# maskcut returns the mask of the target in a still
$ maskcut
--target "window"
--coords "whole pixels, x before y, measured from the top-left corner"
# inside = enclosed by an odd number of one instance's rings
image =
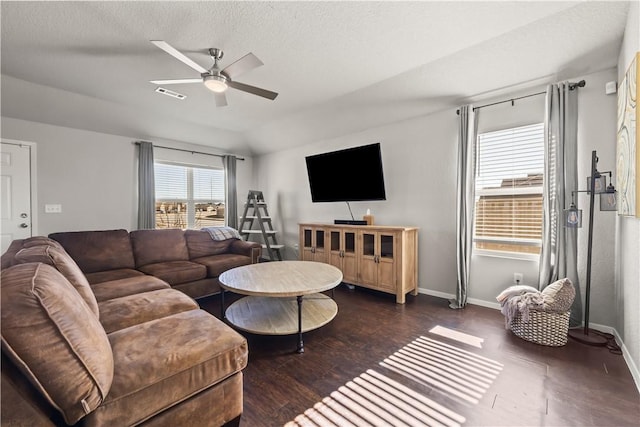
[[[477,144],[477,158],[475,227],[474,236],[475,248],[485,250],[539,254],[542,234],[543,208],[542,192],[544,164],[544,123],[479,134]]]
[[[201,228],[207,226],[224,225],[224,212],[225,208],[224,191],[224,171],[220,169],[196,167],[172,163],[156,162],[154,167],[155,177],[156,212],[156,228]]]

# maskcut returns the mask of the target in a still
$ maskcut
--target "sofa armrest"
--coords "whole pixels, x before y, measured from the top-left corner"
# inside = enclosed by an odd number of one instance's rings
[[[230,251],[233,253],[250,257],[251,259],[251,263],[257,263],[261,255],[262,251],[262,246],[260,243],[235,239],[230,243]]]

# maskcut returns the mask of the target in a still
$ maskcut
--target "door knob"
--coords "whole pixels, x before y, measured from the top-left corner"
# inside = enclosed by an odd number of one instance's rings
[[[28,228],[28,224],[24,223],[22,223],[18,226],[21,228]]]

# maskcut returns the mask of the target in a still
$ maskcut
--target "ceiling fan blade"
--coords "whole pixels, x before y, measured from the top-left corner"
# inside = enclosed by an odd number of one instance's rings
[[[218,107],[223,107],[228,105],[226,95],[223,93],[214,93],[216,105]]]
[[[149,82],[151,83],[159,85],[181,84],[198,83],[202,83],[203,79],[201,78],[194,78],[190,79],[180,79],[158,80],[153,80]]]
[[[164,41],[158,40],[151,40],[151,44],[152,43],[172,56],[185,64],[200,73],[206,73],[207,69],[204,68],[190,59],[180,52]]]
[[[268,99],[273,100],[278,96],[278,93],[270,91],[260,88],[241,83],[233,81],[228,80],[227,85],[233,88],[249,93],[263,97]]]
[[[231,79],[233,79],[240,75],[244,73],[265,64],[253,54],[248,52],[248,54],[239,59],[233,63],[224,68],[221,73]]]

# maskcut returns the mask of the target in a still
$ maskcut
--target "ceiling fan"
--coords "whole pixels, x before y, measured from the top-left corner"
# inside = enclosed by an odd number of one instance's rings
[[[150,83],[161,85],[199,83],[203,83],[210,90],[214,92],[216,105],[219,107],[228,105],[225,93],[229,87],[269,99],[274,100],[279,94],[268,90],[234,81],[236,77],[264,64],[255,55],[249,53],[223,69],[219,69],[219,62],[223,56],[223,51],[216,48],[209,48],[208,52],[213,61],[213,66],[208,70],[196,63],[164,41],[158,40],[153,40],[150,42],[185,64],[200,73],[200,78],[176,79],[164,80],[151,80]]]

